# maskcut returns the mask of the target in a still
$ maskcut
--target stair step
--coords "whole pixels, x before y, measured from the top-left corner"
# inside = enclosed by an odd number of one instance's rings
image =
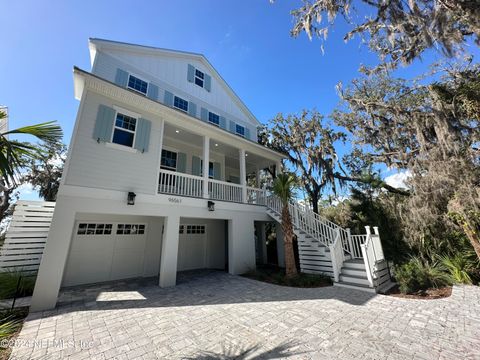
[[[344,261],[344,262],[342,266],[345,268],[352,269],[357,269],[365,271],[365,265],[363,259],[351,259]]]
[[[368,278],[367,277],[365,269],[349,268],[342,267],[340,272],[341,272],[342,275],[362,277]]]
[[[364,285],[368,286],[370,285],[368,279],[365,274],[365,277],[349,275],[345,275],[341,274],[340,277],[340,281],[350,283]]]
[[[334,282],[334,286],[349,288],[357,290],[364,291],[372,293],[376,293],[375,289],[369,286],[354,283],[344,282],[346,281],[341,281],[339,282]]]

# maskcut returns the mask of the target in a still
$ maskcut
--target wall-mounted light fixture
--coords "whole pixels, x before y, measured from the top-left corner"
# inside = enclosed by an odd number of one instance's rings
[[[127,205],[133,205],[135,204],[135,200],[136,194],[133,192],[128,192],[127,203]]]
[[[215,209],[215,203],[212,201],[208,201],[208,210],[210,211],[214,211]]]

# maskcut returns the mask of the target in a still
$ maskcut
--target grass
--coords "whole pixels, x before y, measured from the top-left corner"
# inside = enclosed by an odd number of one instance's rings
[[[9,299],[14,297],[16,292],[17,291],[17,298],[26,296],[30,296],[33,292],[36,276],[25,276],[19,271],[2,271],[0,274],[0,299]],[[18,285],[18,292],[17,290]]]
[[[319,274],[308,274],[300,273],[296,276],[291,278],[287,278],[283,269],[275,266],[262,266],[243,274],[243,276],[256,280],[283,286],[306,288],[312,288],[329,286],[333,285],[330,277]]]
[[[10,311],[11,310],[0,312],[0,342],[13,339],[19,332],[22,326],[23,321],[28,314],[28,308],[21,308]],[[9,358],[11,351],[11,347],[4,347],[0,346],[0,360],[5,360]]]

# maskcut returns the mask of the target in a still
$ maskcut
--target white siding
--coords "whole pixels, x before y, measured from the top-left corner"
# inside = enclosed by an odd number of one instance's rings
[[[152,56],[121,52],[110,51],[109,54],[98,50],[92,71],[96,75],[113,82],[118,68],[137,75],[159,86],[159,101],[163,102],[165,90],[197,104],[197,117],[200,118],[200,108],[203,107],[227,119],[227,131],[229,127],[229,119],[250,129],[250,139],[256,142],[256,126],[225,90],[223,86],[212,76],[212,87],[210,92],[194,84],[187,81],[187,66],[191,64],[205,73],[210,74],[200,61],[196,61],[184,57]]]
[[[110,147],[103,143],[99,143],[92,137],[99,104],[103,104],[111,107],[117,105],[107,98],[94,93],[88,92],[84,98],[83,112],[79,118],[78,128],[71,152],[69,165],[64,184],[107,189],[151,194],[155,193],[159,160],[160,120],[152,115],[142,112],[141,109],[131,108],[126,109],[138,113],[152,122],[150,138],[149,151],[144,153],[128,151]]]

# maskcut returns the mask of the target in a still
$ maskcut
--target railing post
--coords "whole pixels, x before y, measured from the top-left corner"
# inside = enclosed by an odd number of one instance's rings
[[[242,201],[244,204],[247,200],[246,178],[246,161],[245,156],[246,158],[246,153],[244,149],[239,149],[239,153],[240,171],[240,183],[242,191]]]
[[[374,233],[376,236],[376,237],[375,241],[377,242],[377,246],[376,246],[378,254],[377,259],[377,260],[381,260],[385,259],[382,246],[378,228],[376,225],[374,228],[373,226]]]
[[[365,226],[367,236],[368,235],[372,234],[371,233],[371,231],[370,226]]]
[[[350,228],[346,228],[348,244],[349,248],[349,251],[352,257],[352,260],[355,256],[354,255],[354,250],[352,242],[351,230]]]
[[[209,153],[210,139],[208,136],[204,136],[203,140],[203,190],[202,194],[203,198],[208,199],[209,197]]]

